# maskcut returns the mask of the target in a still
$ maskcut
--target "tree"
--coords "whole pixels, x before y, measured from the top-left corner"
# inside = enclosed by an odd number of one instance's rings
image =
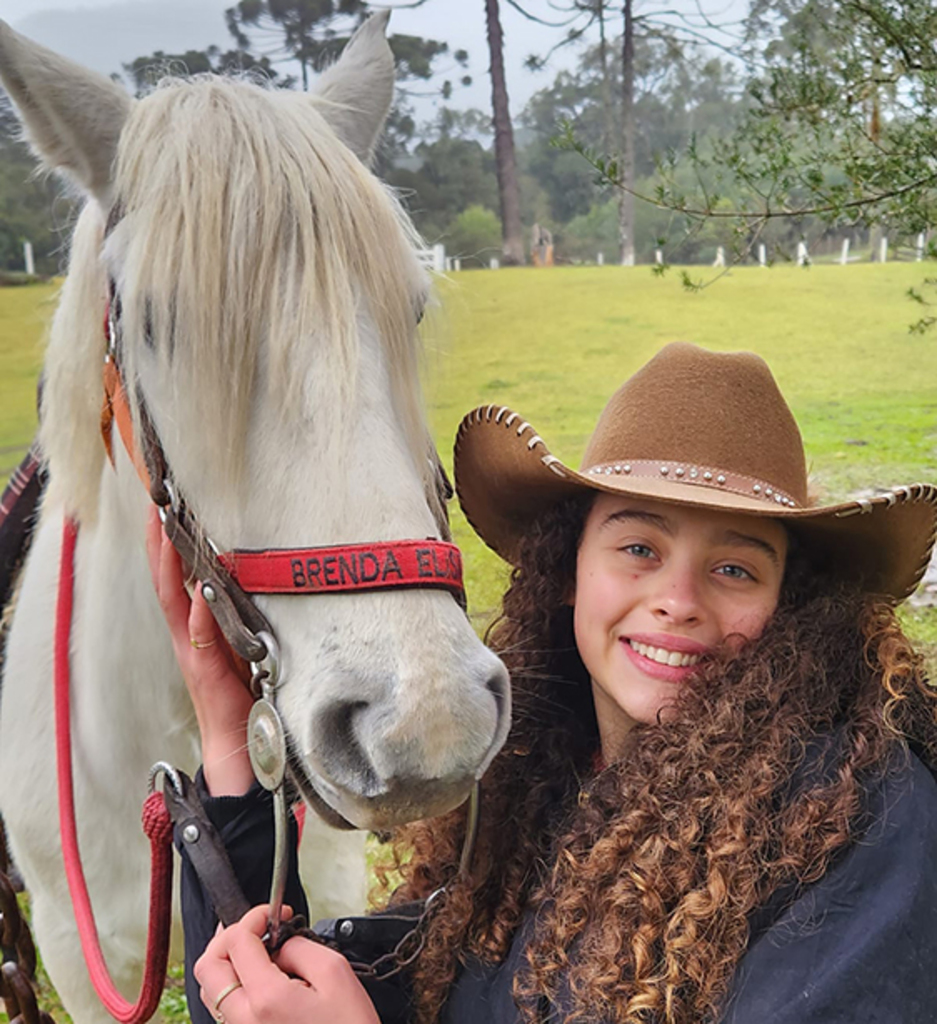
[[[162,51],[156,51],[150,56],[136,58],[133,62],[123,64],[124,71],[129,75],[136,93],[140,95],[152,88],[159,79],[167,75],[187,76],[208,73],[225,74],[239,72],[255,72],[276,83],[279,87],[292,88],[296,82],[292,76],[280,76],[268,57],[256,57],[245,50],[231,50],[223,53],[218,46],[211,45],[204,50],[189,50],[182,54],[167,54]]]
[[[225,12],[227,27],[241,49],[246,50],[256,45],[261,53],[274,60],[296,60],[300,64],[302,88],[308,91],[310,71],[315,71],[337,57],[355,23],[363,18],[366,11],[364,0],[241,0]],[[336,30],[336,21],[341,27]]]
[[[419,162],[419,168],[396,167],[388,172],[387,181],[404,195],[416,226],[430,242],[445,240],[448,229],[457,216],[471,205],[480,205],[494,211],[498,207],[499,195],[494,156],[478,140],[442,135],[434,141],[422,142],[415,148],[414,155]]]
[[[501,225],[497,215],[488,208],[474,203],[465,209],[455,218],[449,229],[446,239],[447,251],[465,262],[470,262],[480,266],[488,266],[490,256],[500,251]]]
[[[937,8],[928,0],[755,0],[748,21],[749,78],[742,117],[731,136],[704,148],[693,139],[683,152],[664,162],[662,178],[647,198],[691,221],[697,230],[709,220],[720,220],[731,228],[736,259],[745,258],[779,223],[793,226],[798,239],[835,229],[853,232],[887,224],[892,238],[908,238],[926,230],[937,219],[937,174],[932,157],[937,147]],[[573,144],[588,156],[604,182],[625,186],[615,161]],[[937,321],[927,315],[915,326],[922,329]]]
[[[700,139],[720,132],[736,120],[740,83],[730,64],[692,44],[681,43],[663,30],[653,35],[639,35],[635,41],[634,72],[634,157],[636,182],[653,175],[659,155],[687,144],[692,137]],[[609,74],[603,64],[600,44],[583,49],[576,69],[559,71],[552,84],[534,95],[519,119],[534,137],[521,156],[521,164],[540,181],[550,198],[552,218],[559,223],[586,213],[594,202],[619,196],[616,190],[607,187],[596,192],[594,171],[576,154],[553,145],[560,123],[568,123],[583,144],[605,154],[608,135],[600,97],[607,87],[613,98],[610,117],[616,138],[621,120],[621,88],[620,67],[616,61]],[[637,246],[639,233],[636,221],[634,237]]]
[[[598,27],[600,65],[602,69],[602,106],[605,113],[606,135],[601,144],[601,152],[615,165],[619,192],[619,257],[622,264],[631,265],[635,260],[635,227],[636,123],[635,112],[637,43],[641,39],[668,39],[671,45],[678,48],[702,41],[716,41],[727,31],[706,13],[698,1],[696,13],[684,13],[673,9],[637,11],[634,0],[621,0],[622,30],[618,60],[619,108],[617,139],[611,138],[612,69],[606,27],[614,7],[613,0],[546,0],[546,4],[553,16],[564,17],[560,22],[550,21],[537,12],[537,0],[531,0],[523,6],[519,0],[508,0],[514,7],[531,20],[567,29],[565,36],[554,48],[577,42],[594,26]],[[527,63],[532,67],[542,66],[543,58],[531,55]]]
[[[61,193],[61,185],[50,176],[36,177],[36,162],[25,143],[19,141],[20,133],[19,121],[6,94],[0,92],[0,270],[21,271],[24,267],[23,242],[29,240],[33,246],[37,273],[51,275],[61,271],[62,239],[57,227],[69,224],[73,215],[72,202]]]
[[[490,58],[490,74],[492,86],[492,104],[495,139],[495,151],[502,230],[502,260],[509,265],[517,265],[525,262],[520,213],[520,199],[513,131],[510,115],[503,60],[503,38],[498,0],[485,0],[487,34]]]

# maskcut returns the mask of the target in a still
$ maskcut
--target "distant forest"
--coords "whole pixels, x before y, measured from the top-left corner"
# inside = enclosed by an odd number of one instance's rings
[[[774,258],[790,259],[799,243],[809,241],[810,255],[835,252],[847,237],[856,251],[876,252],[886,223],[896,224],[894,241],[916,239],[935,221],[934,125],[937,114],[937,68],[932,43],[937,14],[927,0],[905,0],[882,28],[886,0],[868,0],[868,8],[825,0],[752,0],[734,45],[713,45],[713,37],[724,38],[699,5],[700,24],[668,23],[631,0],[509,0],[534,20],[569,12],[555,47],[574,48],[575,69],[562,71],[521,110],[508,112],[507,91],[494,74],[502,49],[497,0],[472,0],[487,24],[493,83],[493,112],[457,107],[469,55],[443,41],[392,35],[400,89],[374,169],[401,197],[428,245],[440,243],[466,267],[487,266],[492,256],[519,263],[529,258],[533,226],[551,231],[556,262],[712,263],[719,248],[731,259],[754,259],[756,243]],[[314,87],[314,73],[332,60],[367,10],[364,0],[242,0],[226,12],[229,48],[144,55],[123,67],[123,82],[141,96],[164,74],[257,73],[278,88]],[[37,173],[8,102],[0,93],[0,270],[23,269],[23,240],[31,241],[39,274],[64,270],[63,244],[76,210],[61,181]],[[418,123],[410,96],[414,88],[442,99],[434,121]],[[549,66],[542,57],[530,56],[530,67]]]

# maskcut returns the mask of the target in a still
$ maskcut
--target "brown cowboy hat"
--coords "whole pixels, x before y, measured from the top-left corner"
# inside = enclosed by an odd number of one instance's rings
[[[509,562],[516,562],[519,542],[532,521],[551,505],[575,494],[598,491],[780,519],[805,547],[817,566],[840,579],[858,582],[865,590],[902,600],[914,590],[927,566],[937,530],[937,488],[923,483],[900,487],[873,497],[825,506],[810,504],[803,443],[798,427],[765,362],[753,353],[714,353],[686,343],[669,344],[620,387],[603,410],[578,472],[562,463],[521,415],[493,404],[475,409],[462,420],[455,443],[455,487],[468,521],[486,543]]]

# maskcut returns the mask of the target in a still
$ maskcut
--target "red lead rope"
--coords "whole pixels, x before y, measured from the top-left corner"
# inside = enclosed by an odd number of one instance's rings
[[[123,998],[111,979],[101,948],[80,857],[75,816],[70,727],[70,639],[74,583],[74,556],[78,530],[74,521],[66,518],[63,534],[55,631],[54,672],[57,771],[59,798],[59,818],[65,869],[82,947],[93,986],[109,1014],[123,1024],[139,1024],[150,1019],[157,1010],[165,981],[169,948],[172,880],[172,826],[161,792],[148,796],[143,809],[143,828],[151,842],[150,910],[144,979],[137,1002],[133,1005]]]

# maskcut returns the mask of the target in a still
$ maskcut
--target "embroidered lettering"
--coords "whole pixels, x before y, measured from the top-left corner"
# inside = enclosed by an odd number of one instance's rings
[[[381,577],[382,581],[387,579],[389,573],[394,573],[399,579],[403,579],[403,573],[393,551],[387,550]]]
[[[417,562],[418,575],[421,577],[430,577],[434,574],[430,565],[430,557],[431,553],[430,549],[420,548],[415,551]],[[433,560],[435,563],[435,555],[433,552]]]
[[[318,558],[311,558],[306,562],[307,585],[315,589],[321,588],[322,582],[320,577],[321,567],[320,562]]]
[[[346,582],[346,573],[348,578],[353,584],[357,585],[359,581],[358,566],[356,555],[352,553],[349,560],[344,554],[339,554],[339,573],[340,581],[343,586]]]
[[[324,580],[327,586],[334,586],[339,583],[339,579],[335,571],[335,566],[337,560],[335,556],[326,556],[322,562]]]
[[[301,559],[292,559],[290,563],[292,575],[293,583],[295,587],[300,588],[305,587],[307,583],[306,577]]]
[[[367,583],[376,581],[380,575],[380,564],[375,554],[369,550],[361,554],[359,562],[360,577],[362,582]]]

